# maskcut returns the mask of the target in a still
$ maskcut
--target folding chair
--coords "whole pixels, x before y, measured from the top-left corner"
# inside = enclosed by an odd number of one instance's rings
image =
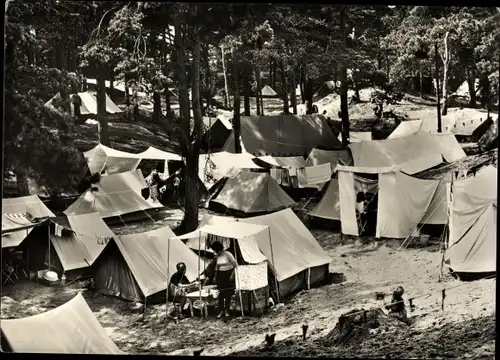
[[[14,267],[10,266],[10,265],[6,267],[4,271],[3,269],[2,272],[5,276],[6,278],[3,284],[6,284],[9,280],[14,286],[15,282],[12,278],[15,276],[18,280],[17,274],[15,272],[15,271]]]

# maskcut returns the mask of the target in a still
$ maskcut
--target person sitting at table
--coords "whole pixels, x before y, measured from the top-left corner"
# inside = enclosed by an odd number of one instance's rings
[[[222,243],[218,241],[214,241],[211,245],[212,250],[216,253],[216,267],[215,282],[219,291],[218,300],[219,314],[216,318],[228,317],[231,303],[231,298],[234,293],[235,287],[235,271],[238,265],[233,255],[227,251],[224,250]]]
[[[186,271],[187,269],[185,263],[181,262],[176,265],[177,272],[172,275],[170,279],[169,286],[169,290],[173,297],[174,308],[170,315],[173,316],[176,314],[181,317],[186,304],[186,289],[179,286],[180,285],[186,285],[190,283],[186,276]]]

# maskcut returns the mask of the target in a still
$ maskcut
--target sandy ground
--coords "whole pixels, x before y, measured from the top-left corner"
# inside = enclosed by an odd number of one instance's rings
[[[207,319],[190,318],[179,321],[166,320],[165,304],[149,305],[144,316],[141,305],[99,295],[93,295],[73,284],[65,288],[52,288],[29,282],[23,282],[2,289],[1,318],[20,318],[37,314],[59,306],[81,291],[100,322],[122,351],[136,353],[191,355],[193,350],[204,348],[203,355],[251,355],[350,356],[378,355],[430,357],[468,354],[472,357],[489,356],[494,348],[495,279],[463,283],[449,278],[438,283],[442,255],[437,244],[424,248],[408,248],[402,251],[395,251],[400,242],[376,242],[369,239],[346,239],[338,234],[323,230],[317,230],[313,232],[332,259],[330,271],[344,274],[346,281],[301,292],[284,304],[277,305],[265,315],[241,318],[236,315],[226,323],[211,317]],[[372,334],[371,338],[353,348],[324,347],[320,342],[334,327],[340,315],[352,309],[380,307],[390,299],[389,295],[384,301],[375,300],[375,291],[388,293],[399,284],[405,288],[405,298],[418,297],[414,302],[416,309],[411,314],[416,324],[404,331]],[[264,335],[276,332],[276,345],[274,350],[263,349]],[[308,339],[304,344],[300,338],[302,324],[309,324]],[[446,292],[445,309],[441,311],[441,292],[442,288],[451,288]],[[174,221],[181,213],[172,211],[165,222]]]

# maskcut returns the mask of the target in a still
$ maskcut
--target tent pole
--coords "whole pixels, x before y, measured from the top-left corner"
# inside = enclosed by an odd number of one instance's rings
[[[239,276],[238,271],[237,272],[239,266],[237,258],[236,245],[234,237],[233,240],[233,247],[235,250],[235,259],[237,263],[237,268],[235,269],[234,270],[236,274],[238,282],[238,291],[240,303],[242,319],[244,317],[244,313],[242,297],[241,290],[241,284],[239,280]]]
[[[170,263],[169,264],[170,256],[170,239],[168,239],[167,250],[167,277],[166,296],[166,322],[168,319],[168,309],[169,293],[170,277],[169,273],[169,269]]]
[[[51,250],[50,245],[50,221],[48,224],[48,269],[50,272],[50,264],[51,260],[50,255],[50,248]]]
[[[311,288],[311,268],[308,268],[308,278],[307,287],[309,291]]]
[[[199,231],[198,252],[198,278],[200,275],[200,264],[201,258],[200,260],[201,244],[201,230]],[[199,281],[199,295],[200,303],[202,300],[202,290],[201,281]]]
[[[272,261],[273,269],[275,269],[275,263],[273,251],[271,236],[271,231],[269,226],[268,228],[269,238],[271,255]],[[274,270],[275,287],[276,285],[277,299],[278,303],[280,303],[280,296],[279,283],[277,279],[277,275],[275,271]]]

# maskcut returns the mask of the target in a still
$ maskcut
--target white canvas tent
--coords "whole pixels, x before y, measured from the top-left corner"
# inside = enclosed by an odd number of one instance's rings
[[[150,145],[149,148],[143,152],[136,154],[143,160],[154,160],[165,161],[164,170],[164,175],[169,176],[169,169],[168,165],[169,161],[178,161],[180,162],[184,160],[180,155],[165,151],[156,148]]]
[[[378,174],[378,181],[372,181],[370,192],[376,191],[378,196],[377,211],[376,238],[405,238],[411,234],[426,215],[438,188],[440,180],[428,180],[420,179],[407,175],[395,168],[375,169],[350,167],[338,165],[337,169],[339,184],[341,229],[343,234],[358,236],[360,227],[357,221],[356,212],[356,192],[364,190],[356,177],[354,173],[367,173]]]
[[[55,218],[52,221],[59,226],[63,225],[64,229],[58,235],[55,231],[51,231],[50,240],[56,255],[51,257],[51,265],[55,265],[55,268],[64,273],[74,270],[90,267],[105,248],[108,242],[115,236],[97,213],[86,214]],[[64,226],[66,223],[68,227]]]
[[[450,232],[447,253],[450,268],[457,273],[473,273],[496,272],[497,213],[497,169],[492,166],[487,166],[478,171],[475,176],[453,182],[451,186],[450,216],[449,227]]]
[[[305,163],[309,166],[319,165],[328,163],[332,163],[336,165],[341,161],[341,165],[352,165],[352,157],[348,150],[323,150],[315,148],[311,152],[308,156]]]
[[[437,142],[435,135],[422,131],[418,132],[405,136],[384,140],[363,141],[348,145],[352,153],[354,166],[358,167],[375,168],[390,168],[396,166],[406,173],[411,175],[431,168],[442,163],[444,157],[446,161],[450,162],[455,161],[458,157],[466,154],[457,154],[457,147],[450,147],[448,142],[450,139],[447,134]]]
[[[322,147],[326,149],[341,149],[342,145],[335,136],[329,126],[325,117],[321,115],[277,115],[275,116],[242,116],[240,120],[241,126],[241,144],[245,151],[256,156],[262,156],[269,155],[278,157],[297,156],[307,156],[314,147]],[[234,130],[224,146],[223,151],[234,152],[235,145]]]
[[[17,319],[1,319],[1,332],[8,344],[9,350],[16,353],[72,354],[123,354],[114,343],[96,318],[80,292],[70,301],[52,310],[29,317]]]
[[[186,265],[186,278],[190,281],[194,281],[198,276],[199,262],[203,261],[197,255],[178,239],[175,239],[175,233],[167,226],[149,232],[125,235],[114,237],[110,244],[97,260],[93,267],[97,290],[103,294],[110,295],[133,301],[142,301],[146,298],[166,290],[170,276],[176,272],[176,264],[183,261]],[[205,265],[201,262],[201,269]]]
[[[12,247],[16,247],[21,244],[23,240],[27,237],[34,227],[44,223],[47,219],[55,216],[38,197],[37,195],[19,197],[2,199],[2,248]]]
[[[329,273],[329,264],[332,260],[303,223],[289,208],[270,214],[242,219],[235,219],[230,217],[210,215],[205,215],[199,225],[203,226],[214,226],[222,228],[235,221],[242,223],[262,225],[270,228],[270,240],[263,235],[256,238],[261,253],[267,258],[269,266],[275,278],[281,299],[300,289],[308,289],[323,282]],[[197,238],[187,243],[193,248],[198,248]],[[270,278],[269,285],[276,291],[276,285]]]
[[[221,190],[215,193],[210,200],[210,206],[213,207],[213,203],[219,204],[229,210],[235,211],[246,214],[266,213],[275,211],[294,206],[295,202],[288,195],[271,177],[268,173],[259,173],[246,170],[239,170],[225,178],[220,180],[220,184],[214,186],[220,186]]]
[[[89,169],[93,173],[101,173],[104,171],[108,174],[116,174],[136,170],[142,158],[139,154],[130,153],[110,148],[99,143],[91,150],[84,152],[84,157],[86,158]]]
[[[199,157],[199,177],[208,189],[214,184],[228,174],[231,169],[262,169],[260,166],[256,165],[251,154],[243,153],[236,154],[224,151],[220,152],[207,154],[201,154]]]
[[[139,170],[111,175],[103,176],[99,184],[96,185],[99,191],[95,192],[88,190],[83,194],[71,205],[63,212],[66,216],[85,214],[96,212],[104,219],[110,218],[123,215],[151,210],[160,207],[150,203],[143,198],[140,191],[148,187],[140,170]]]
[[[76,94],[81,98],[80,115],[83,116],[90,116],[92,117],[97,116],[97,98],[95,93],[89,92],[80,92],[79,93],[70,95],[71,100]],[[111,99],[106,93],[106,112],[111,115],[124,113]],[[61,100],[61,95],[62,94],[58,93],[46,103],[45,102],[45,106],[52,107],[54,106],[53,103]],[[71,103],[71,114],[74,115],[74,108]]]
[[[279,95],[268,85],[266,85],[262,88],[261,93],[263,97],[276,97]]]
[[[340,221],[340,201],[339,186],[338,179],[332,178],[328,184],[326,185],[324,193],[320,201],[316,206],[309,214],[310,216],[336,221]]]

